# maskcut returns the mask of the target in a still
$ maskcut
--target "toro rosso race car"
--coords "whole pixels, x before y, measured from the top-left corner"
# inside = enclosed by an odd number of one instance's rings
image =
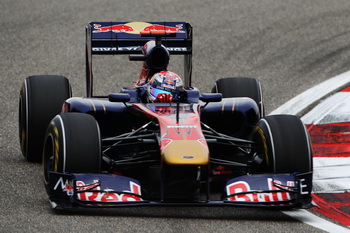
[[[192,26],[185,22],[90,22],[86,28],[86,97],[73,97],[68,79],[61,76],[47,75],[31,76],[25,79],[20,93],[19,110],[19,136],[22,153],[28,161],[42,161],[46,189],[53,208],[136,206],[145,205],[220,205],[310,208],[312,184],[312,152],[308,133],[300,119],[291,115],[275,115],[265,116],[260,83],[255,78],[222,78],[213,83],[212,93],[202,93],[196,88],[191,86],[192,56]],[[97,97],[93,93],[92,55],[111,55],[128,54],[131,61],[141,61],[143,65],[137,84],[131,88],[122,88],[120,92]],[[184,55],[183,88],[176,93],[170,102],[153,102],[146,99],[150,78],[156,74],[167,70],[170,55]],[[174,83],[168,80],[164,89],[171,88]]]

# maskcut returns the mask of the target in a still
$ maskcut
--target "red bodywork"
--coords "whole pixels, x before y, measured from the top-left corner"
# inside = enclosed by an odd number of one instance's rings
[[[209,151],[208,146],[201,129],[199,111],[200,105],[189,105],[189,104],[177,106],[169,103],[168,106],[157,106],[150,104],[133,104],[133,106],[143,111],[145,115],[151,118],[156,118],[159,124],[160,130],[160,150],[162,155],[163,161],[169,164],[178,164],[204,165],[209,163]]]

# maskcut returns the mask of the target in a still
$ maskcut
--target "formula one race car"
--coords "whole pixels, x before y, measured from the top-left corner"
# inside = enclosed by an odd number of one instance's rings
[[[221,205],[310,208],[312,185],[312,152],[308,133],[300,119],[291,115],[275,115],[265,116],[260,83],[255,78],[223,78],[216,81],[211,93],[202,93],[196,88],[191,86],[192,54],[192,26],[185,22],[90,22],[86,28],[86,76],[87,92],[84,98],[72,97],[69,81],[64,77],[51,75],[31,76],[25,79],[20,94],[19,119],[19,133],[22,152],[28,161],[43,161],[45,185],[53,208],[134,206],[141,205]],[[130,60],[142,61],[143,68],[137,84],[132,88],[122,88],[121,92],[102,96],[93,96],[92,56],[96,54],[101,55],[129,54]],[[152,102],[145,99],[151,77],[167,70],[171,54],[184,55],[184,87],[174,95],[171,102]],[[174,83],[168,81],[163,91],[170,89]]]

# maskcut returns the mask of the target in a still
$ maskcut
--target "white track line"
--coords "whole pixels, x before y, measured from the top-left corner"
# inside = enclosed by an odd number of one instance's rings
[[[346,228],[333,223],[325,220],[305,210],[286,210],[288,211],[283,211],[281,212],[300,221],[317,228],[323,230],[327,232],[342,233],[349,233],[350,231],[350,230]]]
[[[321,100],[321,99],[335,91],[339,90],[344,87],[350,83],[350,71],[348,71],[325,81],[304,92],[290,100],[275,110],[270,113],[270,115],[279,114],[288,114],[297,115],[301,114],[311,105]]]
[[[306,124],[311,124],[315,125],[322,124],[333,123],[348,122],[350,118],[350,92],[337,92],[320,103],[310,111],[303,116],[302,117],[302,121]]]

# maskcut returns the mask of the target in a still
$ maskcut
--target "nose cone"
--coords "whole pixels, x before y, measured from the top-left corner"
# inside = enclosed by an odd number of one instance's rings
[[[162,152],[163,161],[167,164],[172,165],[205,165],[209,163],[209,152],[208,147],[196,140],[174,140],[165,147]]]

